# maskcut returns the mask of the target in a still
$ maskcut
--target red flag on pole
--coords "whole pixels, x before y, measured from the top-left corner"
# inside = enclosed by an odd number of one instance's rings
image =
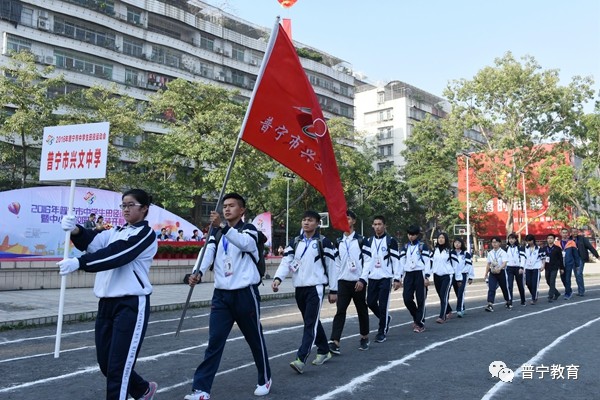
[[[318,99],[303,69],[294,47],[281,25],[277,23],[271,38],[244,122],[241,133],[243,140],[276,160],[300,176],[324,196],[327,206],[331,223],[335,228],[346,231],[348,227],[346,213],[347,207],[330,136]]]

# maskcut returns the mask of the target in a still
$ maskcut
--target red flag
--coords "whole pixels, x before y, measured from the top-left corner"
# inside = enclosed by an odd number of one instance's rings
[[[317,98],[297,55],[295,48],[281,25],[277,23],[277,28],[272,31],[276,38],[271,38],[269,47],[263,61],[263,67],[255,88],[244,123],[242,134],[243,140],[276,160],[303,178],[324,196],[332,224],[335,228],[346,231],[348,227],[346,213],[347,207],[340,179],[329,131]]]

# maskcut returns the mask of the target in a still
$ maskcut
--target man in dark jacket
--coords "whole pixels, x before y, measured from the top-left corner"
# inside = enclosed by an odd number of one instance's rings
[[[583,276],[584,264],[590,261],[588,250],[598,259],[599,255],[595,248],[591,245],[590,241],[584,236],[580,234],[580,230],[577,228],[571,228],[571,239],[575,242],[580,256],[579,259],[579,265],[575,269],[575,277],[578,288],[578,296],[584,296],[585,289]]]
[[[579,257],[579,252],[575,243],[570,237],[570,231],[566,228],[562,228],[560,232],[561,240],[557,242],[561,246],[564,268],[564,274],[561,270],[561,279],[565,289],[564,299],[568,300],[572,297],[571,277],[572,273],[579,265],[580,255]]]
[[[544,252],[544,257],[545,269],[544,267],[546,281],[549,287],[548,298],[548,302],[552,302],[558,299],[561,293],[556,288],[555,284],[557,275],[559,270],[564,274],[564,269],[562,253],[560,247],[555,245],[556,236],[551,233],[547,235],[547,245],[541,249],[540,253]]]

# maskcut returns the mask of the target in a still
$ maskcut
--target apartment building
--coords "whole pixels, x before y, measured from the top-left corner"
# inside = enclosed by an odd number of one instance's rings
[[[115,83],[136,99],[147,100],[148,95],[164,87],[170,81],[177,78],[204,82],[238,90],[242,99],[248,99],[254,87],[272,27],[257,26],[200,1],[170,0],[166,1],[148,0],[2,0],[0,11],[0,29],[2,33],[2,52],[0,63],[6,63],[11,51],[28,50],[35,54],[37,62],[42,65],[54,65],[59,73],[63,73],[68,84],[59,90],[64,93],[95,85],[106,85]],[[340,59],[300,43],[294,43],[301,54],[301,61],[319,99],[326,117],[340,116],[353,119],[354,80],[349,65]],[[148,131],[161,132],[160,124],[149,124],[144,128]]]
[[[392,166],[400,167],[406,164],[400,153],[405,149],[405,141],[411,135],[414,124],[430,115],[435,118],[443,118],[448,112],[447,102],[442,98],[403,82],[395,80],[380,86],[365,83],[357,85],[355,99],[355,116],[354,123],[357,131],[365,133],[369,142],[375,145],[380,158],[373,167],[378,170]]]

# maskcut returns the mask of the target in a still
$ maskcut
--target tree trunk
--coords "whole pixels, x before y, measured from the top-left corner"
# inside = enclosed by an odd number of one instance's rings
[[[27,167],[27,150],[25,132],[22,131],[21,134],[22,144],[21,142],[22,160],[22,169],[21,184],[21,188],[25,188],[26,187]]]

